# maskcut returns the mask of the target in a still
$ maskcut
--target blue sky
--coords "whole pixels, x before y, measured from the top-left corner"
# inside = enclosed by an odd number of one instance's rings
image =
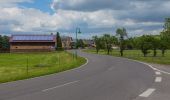
[[[63,35],[74,36],[76,27],[80,27],[83,34],[79,37],[85,38],[89,38],[95,35],[101,35],[107,33],[114,35],[117,28],[121,27],[125,27],[127,29],[129,36],[139,36],[145,34],[159,34],[159,32],[163,30],[164,19],[167,17],[170,17],[170,11],[169,13],[170,5],[170,0],[118,0],[120,1],[114,0],[0,0],[0,34],[6,34],[4,35],[15,34],[48,34],[52,32],[56,32],[58,31]]]
[[[52,0],[34,0],[34,2],[25,2],[19,3],[20,6],[29,8],[33,8],[38,9],[44,12],[46,12],[52,14],[55,12],[51,9],[51,6]]]

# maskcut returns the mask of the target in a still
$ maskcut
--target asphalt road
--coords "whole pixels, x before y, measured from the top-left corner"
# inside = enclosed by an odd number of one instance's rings
[[[64,72],[57,74],[51,75],[20,81],[3,84],[0,84],[0,100],[133,100],[139,96],[143,92],[150,87],[151,87],[154,81],[154,71],[146,65],[136,62],[131,61],[123,58],[118,58],[109,56],[101,55],[90,54],[78,52],[79,55],[85,57],[89,60],[88,64],[82,67],[72,70]]]

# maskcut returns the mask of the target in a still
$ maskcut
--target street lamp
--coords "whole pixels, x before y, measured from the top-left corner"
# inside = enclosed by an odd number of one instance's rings
[[[77,60],[77,54],[78,44],[77,46],[78,40],[78,34],[81,34],[80,28],[76,28],[76,43],[75,47],[76,45],[75,54]]]

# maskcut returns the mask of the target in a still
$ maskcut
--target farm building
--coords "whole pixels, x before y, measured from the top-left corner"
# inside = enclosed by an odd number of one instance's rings
[[[72,37],[64,36],[61,38],[62,42],[62,47],[65,49],[72,49],[72,45],[73,41]]]
[[[55,50],[56,40],[56,36],[51,34],[52,35],[13,35],[11,36],[9,41],[10,43],[10,52],[48,52],[53,51]]]

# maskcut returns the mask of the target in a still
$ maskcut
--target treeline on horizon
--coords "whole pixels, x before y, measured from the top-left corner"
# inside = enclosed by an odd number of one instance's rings
[[[110,54],[111,51],[113,46],[115,46],[119,47],[120,55],[123,56],[124,49],[125,50],[141,50],[145,58],[150,52],[150,50],[153,50],[153,57],[156,57],[157,55],[157,50],[161,50],[162,56],[164,56],[166,52],[166,50],[170,49],[170,18],[166,18],[165,21],[163,28],[164,27],[163,31],[158,35],[145,35],[137,37],[132,37],[128,38],[128,34],[125,28],[118,28],[116,31],[116,35],[104,34],[105,35],[98,37],[100,36],[93,36],[93,39],[95,43],[96,47],[96,51],[97,53],[102,49],[103,49],[107,50],[107,54]]]

